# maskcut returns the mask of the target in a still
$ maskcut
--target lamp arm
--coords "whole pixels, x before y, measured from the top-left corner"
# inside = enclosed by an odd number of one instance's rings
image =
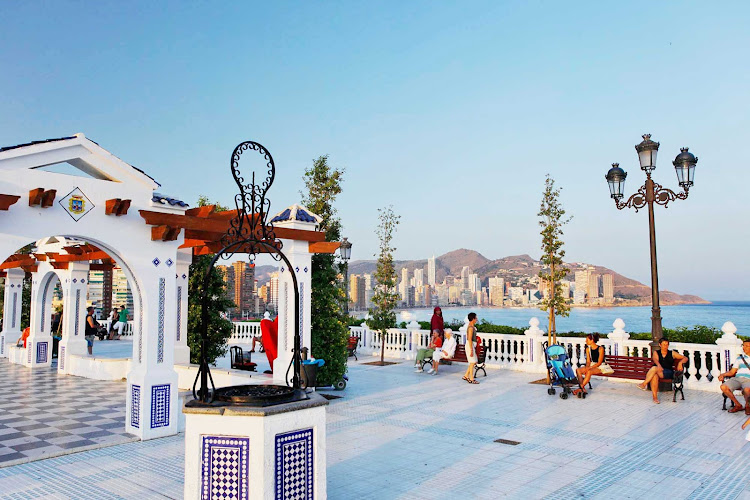
[[[617,208],[621,210],[625,208],[634,208],[638,212],[639,210],[647,205],[646,186],[645,184],[639,188],[637,192],[632,195],[624,202],[622,202],[615,198],[615,203]]]
[[[657,183],[654,183],[654,202],[660,205],[667,207],[668,203],[677,199],[683,200],[687,199],[688,195],[688,189],[690,188],[683,187],[683,191],[676,193],[670,189],[664,187]]]

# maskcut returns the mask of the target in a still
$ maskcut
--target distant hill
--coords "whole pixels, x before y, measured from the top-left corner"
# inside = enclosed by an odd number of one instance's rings
[[[538,275],[542,263],[526,254],[491,260],[476,251],[467,249],[458,249],[440,256],[436,260],[436,280],[441,283],[446,275],[460,276],[462,266],[468,266],[486,283],[487,278],[500,276],[513,282]],[[581,263],[565,264],[572,270],[567,279],[574,280],[573,272],[581,265],[587,265],[594,268],[596,274],[613,274],[615,296],[629,300],[630,305],[651,305],[651,291],[650,287],[620,274],[606,267]],[[666,290],[661,290],[660,295],[661,305],[709,303],[696,295],[682,295]],[[349,274],[369,274],[375,271],[375,260],[358,260],[349,263]],[[427,259],[406,261],[395,261],[396,269],[399,274],[403,268],[408,268],[411,276],[415,268],[423,268],[427,279]]]

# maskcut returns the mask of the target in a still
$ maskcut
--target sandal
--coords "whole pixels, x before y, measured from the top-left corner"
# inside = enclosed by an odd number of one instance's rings
[[[465,376],[462,377],[463,380],[468,382],[470,380]]]
[[[735,406],[729,409],[728,412],[729,413],[736,413],[744,410],[744,406],[740,405],[735,405]]]
[[[474,379],[465,379],[468,383],[473,384],[479,384],[479,382]]]

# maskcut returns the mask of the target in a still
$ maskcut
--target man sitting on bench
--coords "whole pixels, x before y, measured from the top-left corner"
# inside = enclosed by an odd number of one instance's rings
[[[436,348],[433,354],[432,368],[428,372],[428,374],[437,375],[438,371],[439,363],[441,359],[449,359],[454,356],[457,344],[451,329],[447,329],[444,331],[445,339],[441,347]]]
[[[743,353],[738,356],[734,362],[733,367],[729,371],[718,376],[719,381],[724,383],[720,387],[722,391],[727,397],[733,401],[734,405],[729,411],[729,413],[735,413],[744,410],[746,415],[750,415],[750,340],[744,340],[742,345],[743,347]],[[734,393],[735,390],[741,390],[745,400],[745,405],[740,404]],[[724,381],[725,377],[733,377],[726,381]]]
[[[441,348],[443,343],[442,339],[438,330],[432,331],[432,335],[429,346],[426,348],[422,348],[418,350],[416,359],[415,364],[415,373],[422,373],[423,371],[422,365],[423,366],[422,362],[432,356],[437,348]]]

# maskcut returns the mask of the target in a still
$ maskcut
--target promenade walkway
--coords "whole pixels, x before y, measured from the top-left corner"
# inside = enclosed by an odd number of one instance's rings
[[[528,384],[538,376],[491,369],[476,387],[460,380],[465,365],[442,367],[439,377],[415,374],[409,362],[380,368],[351,361],[349,387],[328,406],[328,496],[332,499],[411,499],[502,498],[647,498],[750,499],[750,444],[739,427],[745,417],[721,412],[721,396],[713,393],[686,391],[686,401],[671,402],[671,397],[656,405],[632,384],[595,381],[593,394],[585,400],[548,397],[545,386]],[[0,469],[0,498],[39,498],[181,498],[184,456],[182,435],[145,442],[133,442]],[[517,446],[497,443],[496,438],[521,442]]]

